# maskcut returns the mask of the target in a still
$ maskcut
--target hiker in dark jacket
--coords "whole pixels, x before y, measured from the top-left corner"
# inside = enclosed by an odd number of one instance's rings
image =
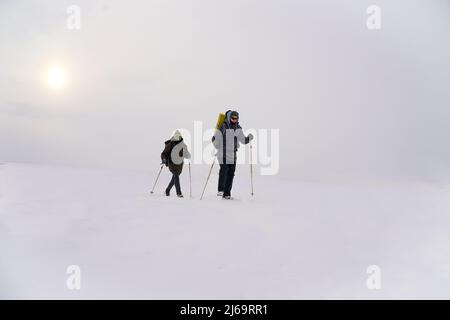
[[[161,154],[162,164],[165,164],[173,175],[171,180],[168,186],[165,191],[166,196],[170,196],[170,191],[175,184],[176,192],[178,197],[183,197],[181,190],[180,182],[179,177],[182,173],[184,158],[189,159],[191,158],[191,154],[189,152],[185,143],[184,142],[180,132],[176,130],[172,138],[166,141],[164,150]]]
[[[217,156],[220,166],[218,186],[218,196],[222,196],[225,199],[231,199],[231,192],[236,166],[237,152],[241,144],[247,144],[253,139],[253,135],[249,134],[246,138],[241,127],[239,124],[239,112],[228,110],[225,115],[225,120],[215,132],[212,141],[217,151]]]

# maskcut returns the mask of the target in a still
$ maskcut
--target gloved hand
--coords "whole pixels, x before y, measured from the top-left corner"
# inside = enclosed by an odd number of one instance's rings
[[[249,141],[252,141],[254,138],[253,134],[250,133],[248,136]]]

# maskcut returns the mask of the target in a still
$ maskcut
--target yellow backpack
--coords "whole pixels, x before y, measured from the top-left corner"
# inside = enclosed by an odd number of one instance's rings
[[[225,113],[220,113],[217,120],[216,127],[214,127],[218,130],[220,127],[224,122],[226,117]]]

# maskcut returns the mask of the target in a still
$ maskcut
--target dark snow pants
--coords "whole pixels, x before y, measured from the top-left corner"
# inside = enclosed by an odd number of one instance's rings
[[[170,191],[175,184],[176,192],[177,194],[181,194],[181,188],[180,184],[179,175],[178,173],[173,173],[172,179],[171,180],[167,188],[167,191],[170,192]]]
[[[231,192],[234,176],[235,174],[236,164],[220,164],[219,178],[218,187],[218,191],[223,193],[224,196],[231,196]]]

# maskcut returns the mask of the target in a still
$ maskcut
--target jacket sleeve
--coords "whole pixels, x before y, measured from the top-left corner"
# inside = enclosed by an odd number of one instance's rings
[[[164,149],[162,153],[161,154],[161,160],[166,160],[167,163],[168,161],[168,159],[170,151],[170,144],[168,144],[170,143],[166,144]]]
[[[248,144],[250,141],[249,137],[247,137],[245,136],[241,127],[239,127],[236,133],[237,135],[238,141],[243,144]]]
[[[212,138],[212,142],[215,148],[218,149],[222,147],[223,135],[224,135],[223,130],[224,132],[224,126],[222,125],[218,128],[220,129],[216,129]]]
[[[190,152],[189,152],[186,144],[184,144],[183,149],[183,154],[184,158],[189,159],[191,158],[191,156]]]

